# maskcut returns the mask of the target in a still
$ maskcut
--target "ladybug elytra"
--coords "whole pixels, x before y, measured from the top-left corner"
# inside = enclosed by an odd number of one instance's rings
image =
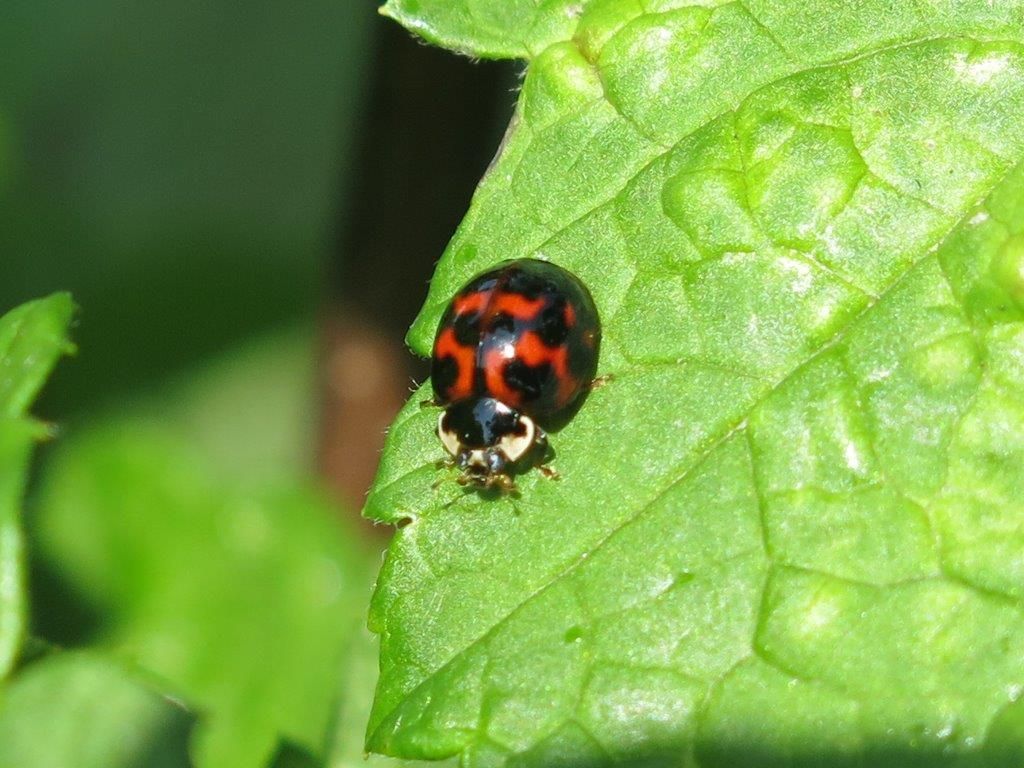
[[[548,449],[545,429],[555,428],[570,417],[591,384],[596,370],[601,334],[598,314],[589,291],[575,276],[554,264],[534,259],[508,261],[470,280],[453,298],[440,322],[433,349],[431,378],[436,404],[446,407],[438,421],[438,436],[453,461],[462,471],[459,483],[514,491],[512,473],[542,464]]]

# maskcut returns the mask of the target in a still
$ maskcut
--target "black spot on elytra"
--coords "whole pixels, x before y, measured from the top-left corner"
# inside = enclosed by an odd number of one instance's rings
[[[550,347],[557,347],[565,342],[569,334],[569,328],[565,320],[565,301],[555,301],[547,305],[540,314],[537,329],[538,334],[544,344]]]
[[[552,281],[540,275],[531,273],[525,270],[510,270],[503,290],[507,292],[519,294],[531,300],[535,299],[544,294],[557,290],[557,285]]]
[[[516,321],[512,316],[503,312],[494,315],[490,321],[489,332],[503,331],[514,332],[516,327]]]
[[[436,396],[440,402],[444,402],[448,399],[450,390],[458,378],[459,368],[458,364],[453,357],[434,357],[431,374],[431,380]]]
[[[590,344],[586,343],[582,337],[577,337],[574,343],[569,343],[568,367],[574,378],[587,383],[596,376],[597,360],[596,340],[592,340]]]
[[[456,341],[462,346],[475,347],[479,341],[480,333],[480,313],[467,313],[456,317],[452,325]]]
[[[506,364],[503,372],[503,376],[507,385],[521,394],[524,402],[538,401],[545,393],[545,384],[550,390],[553,379],[553,374],[550,364],[546,363],[536,366],[530,366],[518,359],[513,359]]]

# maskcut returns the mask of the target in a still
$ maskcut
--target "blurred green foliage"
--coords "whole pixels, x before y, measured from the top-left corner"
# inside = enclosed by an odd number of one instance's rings
[[[175,765],[216,766],[361,765],[363,735],[375,675],[375,646],[364,626],[364,612],[376,566],[374,549],[308,476],[311,332],[301,328],[269,334],[136,400],[133,405],[63,437],[42,468],[42,478],[31,507],[29,547],[47,572],[59,578],[63,601],[36,600],[33,619],[47,635],[68,636],[91,653],[71,653],[36,643],[7,687],[0,686],[0,767],[27,768]],[[57,320],[70,318],[67,296],[23,306],[0,322],[0,390],[22,393],[66,346]],[[15,321],[21,329],[38,306],[51,311],[18,336],[17,359],[3,343]],[[0,628],[14,616],[21,636],[22,599],[0,606]],[[23,471],[28,464],[3,457],[0,472]],[[268,407],[275,417],[260,418]]]
[[[353,130],[357,121],[374,13],[372,4],[318,0],[308,3],[157,2],[44,0],[6,5],[0,31],[0,307],[9,307],[60,287],[72,291],[83,310],[75,339],[90,352],[61,372],[47,396],[63,417],[99,399],[114,402],[134,389],[283,321],[310,315],[322,290],[321,267],[337,226]]]
[[[188,767],[187,740],[191,718],[183,708],[140,683],[136,675],[119,663],[95,654],[76,652],[54,655],[30,665],[4,690],[0,703],[0,766],[7,768],[183,768]]]
[[[0,317],[0,681],[8,675],[16,659],[26,631],[25,564],[21,506],[33,445],[48,435],[48,427],[26,415],[30,405],[60,356],[72,351],[66,335],[73,311],[73,305],[68,294],[56,294],[46,299],[29,302]]]
[[[315,754],[321,752],[342,672],[346,638],[360,625],[368,596],[370,568],[361,541],[347,541],[333,506],[294,479],[284,484],[235,483],[226,472],[210,470],[203,454],[164,433],[158,426],[115,422],[68,443],[50,467],[39,504],[38,543],[40,550],[99,612],[101,626],[91,645],[116,651],[166,680],[197,710],[205,713],[194,750],[197,766],[265,765],[282,735]]]

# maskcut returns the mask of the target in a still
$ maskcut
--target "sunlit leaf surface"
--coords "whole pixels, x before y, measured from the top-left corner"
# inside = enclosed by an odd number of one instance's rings
[[[371,750],[418,758],[462,754],[471,765],[600,766],[626,761],[728,768],[740,765],[1010,765],[1024,745],[1024,610],[1024,48],[1024,5],[1018,2],[718,2],[391,0],[385,12],[428,39],[479,56],[522,56],[530,59],[513,127],[436,273],[409,342],[426,355],[443,306],[470,276],[508,257],[543,257],[571,269],[592,288],[606,329],[600,369],[615,380],[591,395],[571,425],[552,437],[560,483],[532,474],[521,481],[521,499],[487,499],[461,490],[435,463],[443,453],[432,432],[437,413],[418,407],[429,391],[417,392],[393,427],[366,515],[384,522],[401,522],[380,577],[370,619],[382,642],[380,681],[367,739]]]

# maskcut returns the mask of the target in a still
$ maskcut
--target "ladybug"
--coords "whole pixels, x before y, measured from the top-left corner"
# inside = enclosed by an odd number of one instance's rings
[[[452,462],[461,469],[460,484],[514,492],[513,474],[538,465],[548,476],[555,473],[542,465],[549,452],[545,430],[559,427],[571,418],[595,378],[601,335],[599,317],[591,295],[579,279],[561,267],[534,258],[508,261],[471,279],[453,298],[439,324],[432,355],[431,380],[436,404],[446,408],[439,418],[437,433]]]

